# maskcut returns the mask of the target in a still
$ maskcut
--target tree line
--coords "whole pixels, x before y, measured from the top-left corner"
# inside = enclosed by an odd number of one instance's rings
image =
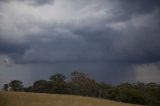
[[[64,94],[77,95],[93,97],[97,97],[122,102],[138,104],[153,106],[160,106],[160,84],[152,83],[144,83],[140,82],[134,83],[123,83],[118,85],[114,85],[103,83],[98,82],[95,80],[89,77],[88,74],[83,73],[81,72],[75,71],[70,74],[70,78],[67,79],[65,75],[61,74],[55,74],[50,77],[49,80],[39,80],[34,82],[32,86],[26,87],[23,86],[23,82],[18,80],[13,80],[8,84],[4,84],[3,90],[6,91],[11,91],[26,92],[45,93]]]

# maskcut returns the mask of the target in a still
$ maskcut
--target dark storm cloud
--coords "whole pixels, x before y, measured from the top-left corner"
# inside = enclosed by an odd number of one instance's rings
[[[52,24],[52,23],[48,26],[42,23],[35,23],[40,27],[40,31],[35,33],[30,32],[27,38],[28,45],[32,45],[28,49],[25,45],[19,44],[8,45],[4,40],[0,47],[2,53],[9,53],[20,54],[22,58],[22,62],[46,62],[54,62],[60,61],[65,62],[69,61],[76,62],[81,61],[79,62],[90,61],[113,62],[136,63],[155,62],[160,60],[160,50],[159,43],[160,36],[159,38],[160,30],[159,32],[160,22],[159,20],[160,16],[159,2],[157,0],[149,1],[143,1],[145,0],[140,1],[136,0],[137,1],[128,1],[125,0],[121,1],[113,1],[119,7],[110,10],[114,14],[108,19],[106,19],[107,13],[102,15],[100,19],[96,17],[92,19],[86,19],[85,22],[87,23],[82,22],[85,20],[79,20],[78,24],[70,23]],[[38,0],[31,2],[37,5],[41,5],[43,4],[52,2],[52,0],[42,1],[44,0]],[[21,24],[19,29],[24,28],[20,30],[25,30],[26,27],[22,27],[27,25]],[[101,8],[95,7],[99,10],[105,10],[105,7]],[[105,1],[103,1],[103,5],[108,3]],[[74,2],[71,4],[76,5],[77,2]],[[83,7],[83,5],[79,5],[79,7]]]
[[[5,43],[1,41],[0,44],[0,54],[19,54],[23,55],[26,49],[30,47],[24,44],[11,44]]]
[[[132,24],[134,25],[128,25],[126,31],[122,31],[123,35],[121,36],[118,39],[117,38],[118,42],[113,44],[116,46],[114,46],[115,56],[120,56],[117,58],[121,58],[125,60],[126,60],[126,62],[144,63],[147,62],[156,62],[160,60],[160,54],[159,56],[160,50],[159,42],[160,36],[159,37],[160,31],[159,29],[160,27],[160,22],[159,17],[160,19],[160,13],[159,9],[155,11],[157,12],[150,12],[149,14],[140,16],[140,17],[132,19]]]
[[[26,0],[0,0],[0,2],[5,2],[3,3],[7,2],[5,3],[10,2],[18,1],[22,2]]]
[[[15,60],[16,63],[22,63],[22,58],[26,50],[27,49],[31,46],[29,44],[25,44],[23,43],[19,44],[13,43],[5,42],[2,40],[0,40],[0,55],[3,55],[1,56],[6,55],[8,56],[14,60]]]
[[[137,14],[137,13],[141,14],[150,12],[157,8],[159,8],[160,4],[160,1],[158,0],[133,0],[135,1],[131,0],[121,0],[123,1],[119,1],[119,2],[124,10],[125,10],[125,13],[132,14]]]
[[[85,40],[89,42],[94,45],[94,49],[99,48],[101,49],[97,51],[101,51],[106,54],[104,55],[103,59],[107,59],[112,60],[116,62],[135,63],[139,63],[156,62],[160,60],[160,48],[159,43],[160,35],[159,37],[160,31],[160,22],[159,17],[160,19],[160,12],[158,8],[158,10],[154,10],[150,12],[146,13],[146,15],[138,15],[129,20],[125,21],[120,21],[114,24],[108,25],[109,26],[107,29],[102,26],[94,28],[94,26],[89,26],[91,27],[85,28],[88,30],[83,29],[75,31],[75,33],[79,33],[78,34],[83,36]]]
[[[33,5],[41,5],[48,4],[52,4],[54,0],[33,0]]]
[[[37,6],[41,6],[47,4],[52,4],[54,0],[0,0],[0,2],[15,2],[13,1],[22,2],[26,2],[32,5]]]
[[[10,0],[0,0],[0,2],[8,2]]]

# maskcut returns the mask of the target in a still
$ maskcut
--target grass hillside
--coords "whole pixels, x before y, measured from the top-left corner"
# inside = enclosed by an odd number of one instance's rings
[[[62,95],[54,94],[50,94],[32,93],[27,93],[9,92],[0,92],[0,106],[142,106],[140,105],[136,105],[123,103],[111,101],[109,100],[100,99],[87,97],[78,96]]]

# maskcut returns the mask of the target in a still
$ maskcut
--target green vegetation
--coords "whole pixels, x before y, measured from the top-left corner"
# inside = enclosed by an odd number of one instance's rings
[[[21,81],[17,80],[14,80],[10,82],[9,85],[10,86],[12,91],[23,91],[23,83]]]
[[[33,85],[29,87],[23,87],[23,83],[21,81],[15,80],[11,81],[9,84],[5,84],[4,86],[4,90],[7,91],[16,91],[23,92],[21,91],[27,92],[46,93],[62,94],[77,95],[92,97],[102,98],[116,101],[121,102],[131,103],[136,104],[146,105],[153,106],[160,106],[160,85],[155,83],[147,83],[149,84],[139,82],[130,84],[131,83],[125,83],[114,86],[104,83],[99,83],[95,80],[89,77],[87,74],[74,71],[76,72],[71,73],[71,75],[69,79],[65,79],[67,78],[63,75],[61,74],[55,74],[50,77],[48,81],[45,80],[41,80],[35,81]],[[9,86],[9,90],[8,88]]]
[[[0,92],[0,106],[142,106],[140,105],[136,105],[124,103],[111,101],[109,100],[99,99],[86,97],[78,96],[61,95],[57,94],[48,94],[32,93],[28,93],[20,92],[22,93],[14,92]]]

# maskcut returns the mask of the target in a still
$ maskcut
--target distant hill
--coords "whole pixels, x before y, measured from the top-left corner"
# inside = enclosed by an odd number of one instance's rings
[[[116,102],[108,100],[94,98],[78,96],[64,95],[54,94],[50,94],[34,93],[16,92],[0,92],[0,106],[143,106],[141,105],[137,105],[124,103]]]

